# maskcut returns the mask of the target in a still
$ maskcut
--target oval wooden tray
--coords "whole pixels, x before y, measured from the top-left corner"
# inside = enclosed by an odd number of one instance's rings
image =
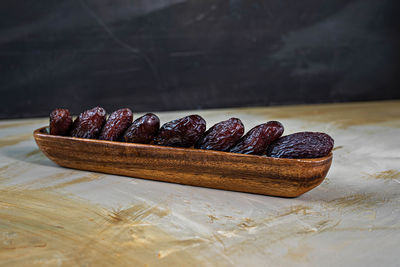
[[[287,159],[205,150],[186,148],[180,148],[140,144],[49,135],[45,126],[34,131],[34,139],[41,150],[46,156],[57,164],[64,167],[154,180],[197,186],[283,197],[296,197],[318,186],[324,179],[330,167],[332,160],[332,154],[322,158],[308,159]]]

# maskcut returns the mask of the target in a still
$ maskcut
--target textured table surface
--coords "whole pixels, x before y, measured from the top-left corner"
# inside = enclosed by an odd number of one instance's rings
[[[179,185],[61,168],[46,158],[38,149],[32,137],[33,130],[47,124],[47,119],[0,121],[0,265],[11,266],[91,266],[158,266],[162,265],[183,266],[282,266],[290,265],[305,266],[398,266],[400,231],[400,101],[377,102],[324,105],[169,112],[158,113],[162,123],[192,113],[198,113],[206,119],[208,126],[230,117],[241,117],[247,130],[257,124],[271,120],[279,120],[285,125],[285,134],[306,130],[328,132],[335,140],[334,160],[326,179],[320,186],[295,199],[280,198]]]

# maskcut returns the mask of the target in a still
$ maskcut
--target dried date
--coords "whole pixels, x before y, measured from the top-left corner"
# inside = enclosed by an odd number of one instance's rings
[[[204,119],[198,115],[192,115],[168,122],[163,124],[153,142],[157,145],[169,146],[186,147],[191,147],[200,139],[206,128],[206,123]]]
[[[80,114],[75,120],[72,126],[71,132],[71,136],[76,137],[94,139],[96,139],[100,133],[101,130],[106,118],[106,112],[103,108],[99,107],[95,107]]]
[[[103,140],[116,141],[120,140],[122,136],[126,130],[131,124],[133,119],[133,115],[132,111],[128,108],[124,108],[113,112],[109,117],[106,122],[102,129],[100,134],[99,139]]]
[[[237,142],[235,146],[230,149],[230,152],[237,153],[259,155],[265,154],[268,145],[277,139],[283,134],[284,128],[280,122],[276,121],[269,121],[269,122],[256,126],[249,131]]]
[[[209,129],[206,132],[200,140],[196,143],[195,148],[211,150],[227,151],[240,139],[244,132],[244,126],[240,119],[235,118],[231,118],[228,120],[223,121],[214,125]]]
[[[49,126],[50,130],[50,134],[55,135],[68,135],[70,129],[72,124],[72,118],[68,109],[54,109],[50,114],[50,122]]]
[[[270,145],[267,150],[267,156],[279,158],[316,158],[325,156],[329,154],[332,149],[334,144],[334,140],[328,135],[324,133],[316,132],[300,132],[282,137],[277,140]]]
[[[157,133],[159,129],[160,125],[160,120],[154,113],[148,113],[135,120],[129,128],[125,131],[123,138],[125,142],[139,143],[143,143],[145,144],[149,143],[153,140]]]

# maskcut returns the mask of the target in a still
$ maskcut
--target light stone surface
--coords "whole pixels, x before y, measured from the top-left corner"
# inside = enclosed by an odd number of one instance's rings
[[[68,266],[72,265],[121,266],[161,266],[166,265],[185,266],[397,266],[400,247],[400,101],[301,106],[168,112],[158,113],[162,123],[196,112],[206,119],[208,126],[231,117],[241,118],[247,129],[269,120],[280,120],[285,127],[285,134],[301,131],[319,131],[329,133],[335,140],[334,160],[326,179],[320,186],[297,198],[289,199],[187,186],[62,168],[53,163],[40,152],[32,137],[33,130],[47,124],[49,119],[37,119],[0,121],[0,265],[35,266]]]

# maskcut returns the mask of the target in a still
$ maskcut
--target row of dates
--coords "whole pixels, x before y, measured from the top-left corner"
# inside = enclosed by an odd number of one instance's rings
[[[73,121],[69,111],[65,109],[56,109],[50,113],[50,134],[102,140],[117,141],[179,147],[193,147],[199,149],[214,150],[257,155],[266,155],[271,157],[292,158],[316,158],[328,155],[333,147],[334,141],[328,134],[316,132],[301,132],[281,137],[285,129],[279,121],[271,121],[255,126],[244,135],[244,126],[240,119],[233,118],[217,123],[206,131],[206,122],[200,115],[192,115],[168,122],[160,126],[160,120],[154,113],[148,113],[133,121],[133,112],[127,108],[116,110],[106,120],[106,110],[100,107],[95,107],[82,113]]]

